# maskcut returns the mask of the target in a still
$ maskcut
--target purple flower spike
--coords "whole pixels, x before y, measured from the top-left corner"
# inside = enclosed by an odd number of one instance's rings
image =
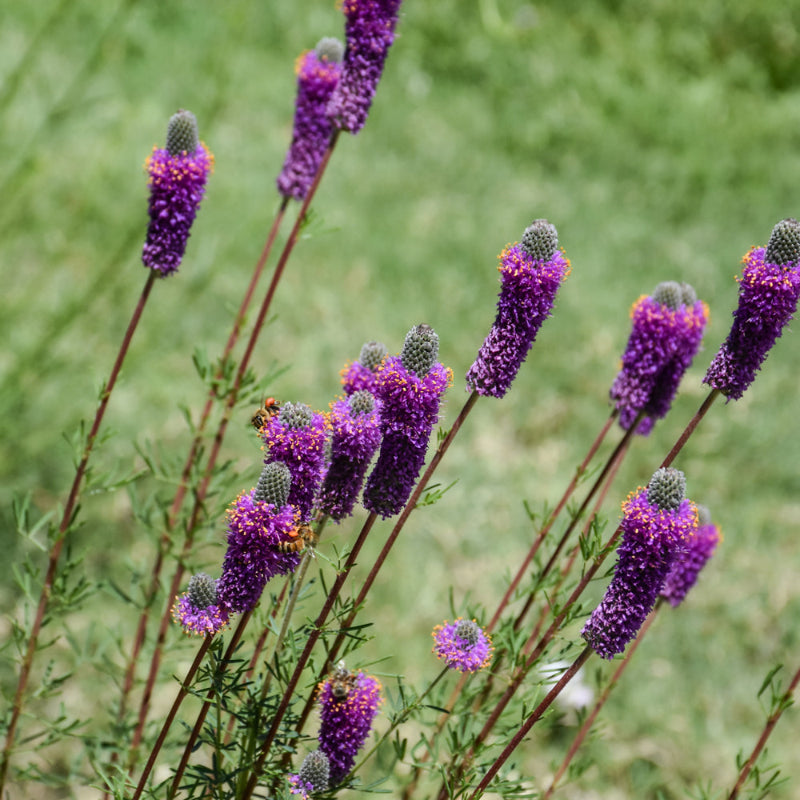
[[[528,354],[543,323],[551,314],[557,291],[570,271],[570,263],[558,248],[556,228],[545,220],[536,220],[525,232],[522,243],[507,246],[500,255],[501,291],[499,296],[495,321],[466,377],[467,386],[481,395],[488,395],[500,398],[505,395]]]
[[[673,607],[677,607],[684,599],[686,595],[695,584],[700,572],[713,554],[722,537],[719,527],[711,523],[710,516],[705,508],[698,507],[700,524],[696,531],[688,538],[683,553],[679,555],[666,579],[661,594]]]
[[[321,793],[328,790],[330,779],[330,769],[329,760],[326,754],[320,750],[315,750],[305,757],[298,774],[288,776],[288,780],[291,786],[290,793],[294,795],[301,795],[301,800],[308,800],[315,793]]]
[[[163,278],[177,271],[184,254],[191,227],[205,191],[205,185],[214,163],[213,155],[202,143],[197,142],[196,121],[190,111],[180,111],[170,119],[166,148],[154,148],[145,165],[149,175],[148,183],[150,188],[149,209],[150,220],[142,255],[143,265],[160,273]]]
[[[487,666],[491,660],[493,649],[490,639],[478,625],[475,621],[468,621],[460,618],[451,624],[445,623],[435,627],[432,633],[435,642],[433,651],[440,660],[444,660],[448,668],[463,672],[476,672]]]
[[[374,389],[377,371],[387,354],[387,349],[385,345],[379,342],[372,341],[363,344],[358,361],[346,364],[340,374],[345,395],[351,395],[355,392],[365,390],[374,394]]]
[[[389,49],[393,41],[401,0],[344,0],[341,6],[346,18],[345,24],[346,44],[343,68],[340,80],[328,105],[328,114],[339,129],[355,134],[364,127]]]
[[[319,697],[321,722],[319,736],[320,750],[329,758],[330,782],[333,787],[343,780],[354,766],[356,755],[366,741],[381,702],[381,686],[378,680],[362,672],[352,673],[345,669],[343,662],[339,663],[332,676],[321,685]]]
[[[653,607],[673,564],[697,526],[697,509],[690,501],[682,499],[686,482],[678,470],[662,469],[655,473],[648,488],[632,493],[623,504],[622,541],[618,549],[618,559],[613,578],[602,600],[582,630],[582,636],[601,657],[609,659],[622,652],[627,644],[634,638]]]
[[[198,573],[190,579],[187,592],[177,598],[172,610],[173,620],[183,627],[185,633],[197,635],[213,635],[227,626],[229,617],[227,609],[218,602],[217,591],[217,582],[204,573]]]
[[[351,394],[349,399],[333,402],[330,418],[332,428],[331,462],[324,480],[318,503],[319,509],[337,521],[351,514],[370,462],[381,441],[378,407],[372,395],[365,390]]]
[[[435,360],[438,352],[438,337],[428,325],[419,325],[412,329],[406,337],[402,355],[389,357],[385,359],[377,375],[375,393],[381,404],[380,427],[383,438],[378,460],[367,481],[363,494],[363,504],[370,511],[386,518],[399,512],[409,497],[424,461],[433,426],[437,421],[442,396],[452,381],[452,372]]]
[[[632,329],[622,360],[622,367],[611,387],[610,397],[619,413],[619,423],[623,429],[628,430],[640,412],[646,412],[636,431],[639,435],[647,435],[657,420],[663,418],[669,410],[681,379],[697,354],[708,319],[708,307],[701,301],[697,301],[692,289],[685,284],[683,291],[678,283],[666,282],[658,285],[652,296],[643,296],[636,301],[631,309]]]
[[[290,541],[296,533],[297,521],[295,509],[290,504],[280,508],[271,503],[255,500],[251,492],[241,494],[228,510],[227,552],[224,558],[222,574],[217,587],[221,603],[231,611],[244,612],[255,607],[267,582],[277,575],[293,572],[300,562],[301,554],[296,552],[282,552],[279,548],[282,542]]]
[[[767,248],[755,247],[743,258],[744,270],[740,279],[739,300],[731,331],[712,361],[703,381],[726,395],[728,399],[739,399],[750,385],[772,347],[795,312],[800,294],[800,269],[797,258],[800,225],[794,220],[785,220],[776,226]]]
[[[300,56],[296,65],[297,79],[297,94],[292,141],[281,172],[277,179],[277,189],[283,197],[303,200],[311,186],[331,137],[333,126],[326,113],[327,104],[339,80],[341,69],[341,44],[336,40],[323,39],[315,49]],[[338,55],[335,47],[334,42],[338,45]]]
[[[324,414],[313,412],[307,405],[300,403],[283,403],[280,413],[267,421],[261,432],[268,450],[265,463],[282,462],[288,467],[292,478],[288,501],[299,510],[302,520],[306,521],[310,518],[314,499],[321,483],[325,457],[325,444],[328,434],[329,424]]]

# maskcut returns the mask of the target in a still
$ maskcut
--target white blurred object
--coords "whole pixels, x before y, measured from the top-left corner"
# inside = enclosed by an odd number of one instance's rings
[[[555,699],[554,703],[566,716],[565,722],[573,725],[576,721],[576,712],[590,705],[594,699],[594,690],[584,682],[585,672],[582,667]],[[558,661],[548,664],[542,665],[539,670],[544,679],[543,686],[554,686],[571,664],[565,661]]]

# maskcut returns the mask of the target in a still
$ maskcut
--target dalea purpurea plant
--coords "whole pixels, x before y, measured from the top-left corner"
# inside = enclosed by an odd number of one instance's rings
[[[256,376],[253,353],[340,136],[364,130],[403,19],[400,0],[342,0],[343,42],[327,36],[297,58],[295,111],[287,153],[276,180],[278,207],[231,327],[198,408],[191,444],[164,481],[171,489],[136,600],[120,591],[104,603],[128,603],[136,610],[131,630],[116,630],[122,656],[106,667],[115,702],[99,709],[87,694],[83,718],[44,721],[61,692],[84,693],[79,670],[61,669],[73,627],[100,591],[99,584],[75,583],[80,564],[71,547],[95,481],[89,464],[114,387],[155,280],[191,271],[190,233],[215,164],[191,111],[180,110],[169,119],[165,148],[155,147],[146,162],[149,196],[141,259],[147,270],[144,287],[85,438],[61,514],[46,521],[48,541],[41,563],[16,572],[27,607],[13,623],[15,647],[0,771],[0,795],[32,796],[52,785],[67,796],[85,786],[107,798],[310,798],[382,791],[406,798],[548,797],[556,794],[601,710],[612,719],[609,697],[658,614],[697,614],[683,605],[688,593],[703,592],[703,576],[722,540],[720,526],[691,493],[692,476],[676,466],[718,397],[740,401],[793,316],[800,294],[800,223],[790,217],[775,224],[767,243],[745,254],[733,324],[702,379],[708,391],[694,417],[674,421],[673,403],[688,380],[706,391],[688,370],[702,365],[710,307],[681,273],[647,287],[630,309],[630,332],[609,386],[597,399],[609,416],[557,503],[538,516],[529,546],[521,548],[502,529],[486,531],[487,546],[507,557],[504,590],[489,607],[477,606],[461,587],[450,590],[450,608],[419,608],[392,556],[401,533],[411,534],[423,508],[432,527],[453,499],[436,472],[446,455],[451,469],[474,458],[455,441],[477,404],[513,403],[519,373],[536,370],[534,346],[549,317],[559,314],[559,294],[567,279],[578,282],[584,266],[570,261],[546,207],[498,253],[499,295],[485,298],[488,333],[476,332],[461,375],[441,360],[442,341],[434,326],[410,309],[405,328],[380,341],[355,342],[319,381],[341,379],[324,410],[282,395],[280,379]],[[728,796],[737,797],[748,784],[778,786],[777,775],[760,766],[759,755],[793,697],[800,670],[784,685],[772,669],[762,690],[770,689],[770,710],[763,731],[753,731],[753,751],[735,759]],[[582,680],[597,669],[599,691],[583,693],[574,736],[563,737],[563,761],[552,768],[525,756],[574,681]],[[644,449],[656,424],[675,430],[675,446],[667,453],[651,453],[650,473],[622,500],[613,478],[632,448]],[[258,396],[262,406],[252,420],[248,475],[238,474],[222,449],[231,423]],[[396,627],[372,623],[376,581],[396,598]],[[395,674],[381,667],[391,656],[402,665],[410,652],[407,636],[431,644],[432,656]],[[254,289],[280,238],[282,245],[260,306]],[[673,703],[682,702],[680,663],[663,680],[674,680]],[[485,481],[498,505],[512,501],[487,473]],[[290,231],[278,237],[291,202],[299,206]],[[111,535],[91,547],[119,548]],[[247,328],[242,355],[233,354]]]

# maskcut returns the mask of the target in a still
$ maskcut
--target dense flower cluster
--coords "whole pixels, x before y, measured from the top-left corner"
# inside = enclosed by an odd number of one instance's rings
[[[343,0],[342,7],[346,19],[345,24],[346,47],[341,77],[328,105],[328,114],[339,129],[355,134],[361,130],[366,122],[375,92],[383,70],[388,51],[394,40],[394,36],[401,0]]]
[[[330,774],[330,767],[329,760],[326,754],[320,750],[315,750],[305,757],[298,774],[287,776],[291,787],[289,792],[294,795],[300,795],[302,800],[308,800],[315,793],[325,792],[329,788]]]
[[[177,598],[172,610],[173,619],[184,628],[184,632],[199,635],[215,634],[227,626],[229,617],[227,608],[218,602],[217,591],[217,582],[204,573],[198,573],[190,579],[187,592]]]
[[[766,258],[767,248],[755,247],[743,259],[744,267],[740,282],[738,307],[733,313],[734,320],[730,333],[712,361],[704,378],[704,382],[719,390],[730,399],[739,399],[752,382],[771,349],[796,310],[800,291],[800,269],[796,260],[785,263],[772,263]],[[782,253],[776,246],[775,253]],[[775,254],[775,258],[786,257]],[[796,228],[798,223],[791,220]]]
[[[537,220],[526,230],[522,244],[509,245],[500,255],[501,290],[498,301],[495,321],[466,377],[467,386],[481,395],[488,395],[500,398],[505,395],[528,354],[543,323],[551,314],[557,291],[569,273],[571,264],[557,247],[557,236],[554,226],[544,220]]]
[[[315,50],[304,53],[297,61],[297,93],[292,141],[281,172],[277,179],[277,188],[282,196],[303,200],[311,186],[331,137],[333,126],[326,112],[327,104],[339,80],[341,69],[341,44],[334,40],[321,40]]]
[[[341,373],[342,386],[346,395],[350,395],[357,391],[365,390],[374,393],[374,388],[376,377],[376,373],[387,353],[386,345],[373,341],[363,344],[358,360],[351,363],[346,364]]]
[[[666,494],[670,501],[663,501],[658,491],[653,491],[652,484],[658,480],[656,472],[649,488],[632,493],[623,504],[622,541],[617,551],[618,559],[613,578],[602,600],[583,628],[582,635],[599,656],[609,659],[623,651],[628,642],[634,638],[651,610],[675,560],[697,525],[697,509],[691,502],[685,499],[675,502],[680,496],[669,487]],[[674,474],[683,475],[676,470],[663,470],[668,481],[675,485]]]
[[[708,320],[708,308],[702,301],[698,301],[691,287],[685,284],[681,287],[671,282],[659,285],[653,295],[640,297],[631,308],[632,328],[622,360],[622,367],[611,386],[610,397],[619,413],[619,423],[626,430],[632,426],[640,412],[645,414],[635,432],[641,435],[649,434],[656,420],[663,418],[669,410],[681,379],[696,355]],[[672,287],[680,287],[676,293],[668,292]]]
[[[444,623],[435,627],[432,633],[434,640],[434,646],[433,651],[439,659],[445,661],[448,668],[463,672],[476,672],[487,666],[491,660],[493,649],[490,639],[478,625],[475,621],[470,621],[459,618],[453,623]]]
[[[353,767],[356,755],[366,741],[382,700],[380,683],[377,679],[362,672],[349,673],[340,662],[333,675],[321,685],[319,697],[321,722],[319,736],[320,750],[328,756],[330,767],[330,781],[333,786],[340,783]]]
[[[176,272],[184,254],[191,227],[203,196],[208,176],[213,168],[214,157],[205,146],[185,135],[187,114],[191,119],[196,134],[196,122],[190,112],[182,111],[172,117],[168,134],[168,148],[154,148],[145,165],[149,178],[150,195],[148,210],[150,221],[142,254],[142,261],[145,266],[158,272],[163,277]],[[191,150],[177,148],[186,145],[188,141]],[[176,136],[174,132],[177,127],[180,135]]]

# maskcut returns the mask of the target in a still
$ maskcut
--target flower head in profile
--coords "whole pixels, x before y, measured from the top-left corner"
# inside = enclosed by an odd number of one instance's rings
[[[613,578],[601,602],[593,612],[582,631],[582,636],[601,657],[609,659],[621,652],[636,635],[653,607],[673,564],[697,526],[697,511],[695,505],[685,499],[685,478],[682,472],[671,468],[663,468],[656,471],[647,487],[631,494],[623,504],[622,541],[617,551],[618,559]]]
[[[433,651],[439,659],[445,661],[448,668],[464,673],[469,672],[476,672],[487,666],[491,660],[493,649],[490,637],[478,626],[477,622],[460,618],[451,623],[444,623],[435,627],[432,633],[434,640]]]
[[[775,225],[767,247],[755,247],[743,258],[744,268],[740,280],[738,308],[733,312],[734,321],[730,333],[713,359],[703,381],[726,395],[728,399],[740,399],[752,382],[771,349],[796,310],[800,289],[800,224],[794,219],[786,219]]]
[[[286,402],[282,405],[279,413],[268,420],[260,431],[267,448],[266,463],[275,462],[285,463],[291,474],[291,487],[287,501],[298,509],[304,522],[310,518],[313,503],[321,482],[325,463],[325,451],[329,425],[325,415],[313,411],[306,404]]]
[[[318,749],[308,754],[304,759],[298,774],[289,775],[288,780],[291,786],[290,793],[294,795],[301,795],[301,800],[309,800],[313,794],[327,791],[330,779],[330,766],[328,757],[323,751]]]
[[[394,40],[394,36],[401,0],[343,0],[341,5],[345,18],[345,30],[346,44],[341,77],[328,105],[328,113],[336,127],[356,135],[364,126],[383,70],[388,51]]]
[[[317,504],[320,510],[338,521],[351,514],[362,485],[369,464],[381,441],[379,422],[379,406],[370,392],[364,390],[353,393],[349,398],[332,402],[329,418],[332,430],[331,443],[331,460],[320,493]]]
[[[148,208],[150,219],[142,255],[143,264],[164,277],[177,271],[184,254],[191,227],[204,194],[208,176],[213,168],[213,155],[198,139],[196,119],[191,112],[182,110],[173,115],[169,122],[166,148],[154,148],[145,165],[149,176],[150,195]]]
[[[377,679],[362,672],[349,672],[340,661],[332,675],[320,685],[319,696],[321,722],[319,736],[319,748],[329,759],[331,785],[335,786],[343,780],[353,767],[356,755],[368,737],[382,700],[380,683]]]
[[[376,377],[375,394],[381,404],[380,414],[381,446],[377,462],[367,481],[363,494],[363,504],[368,510],[385,518],[399,512],[408,499],[424,462],[433,425],[437,422],[442,397],[452,380],[452,372],[438,362],[438,337],[430,326],[422,324],[414,327],[407,335],[401,355],[388,357],[383,362]]]
[[[528,354],[544,321],[550,316],[558,289],[570,271],[570,264],[558,247],[557,230],[547,220],[539,219],[534,221],[524,232],[521,243],[510,245],[500,254],[501,291],[498,301],[495,321],[466,376],[467,386],[481,395],[488,395],[500,398],[505,395]]]
[[[697,528],[687,540],[683,551],[675,561],[666,579],[660,594],[674,607],[680,605],[689,591],[695,584],[701,571],[712,556],[722,539],[720,528],[713,524],[708,510],[702,506],[698,506],[699,523]]]
[[[311,186],[331,137],[333,126],[326,112],[327,105],[340,77],[343,46],[337,39],[325,38],[319,42],[316,48],[301,55],[296,65],[297,79],[297,93],[292,141],[281,172],[277,179],[278,190],[283,197],[303,200]]]
[[[217,582],[207,574],[201,572],[193,575],[189,582],[186,592],[177,599],[172,609],[172,615],[174,620],[183,627],[185,633],[199,635],[211,635],[215,634],[227,626],[229,617],[227,608],[219,602],[217,594]]]
[[[651,431],[655,421],[664,417],[670,408],[680,382],[699,348],[708,319],[708,307],[697,297],[691,285],[668,281],[658,285],[652,295],[640,297],[631,308],[632,328],[622,360],[622,367],[611,386],[610,397],[619,413],[619,424],[627,431],[634,423],[638,415],[643,414],[635,433],[646,435]]]
[[[341,377],[344,393],[350,395],[357,391],[365,390],[374,393],[374,388],[377,371],[387,354],[387,348],[383,343],[373,341],[365,343],[362,347],[358,360],[347,364],[341,372]]]

